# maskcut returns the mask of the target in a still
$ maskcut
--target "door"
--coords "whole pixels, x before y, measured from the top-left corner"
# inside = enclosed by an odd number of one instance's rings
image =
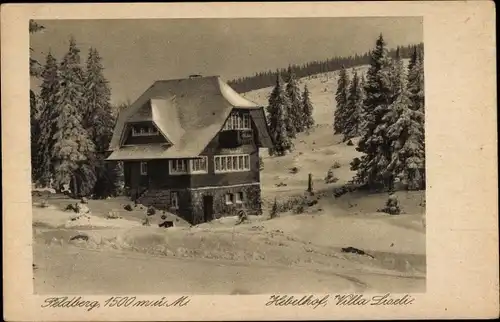
[[[208,195],[203,197],[203,201],[204,217],[204,222],[207,222],[213,220],[213,196],[208,196]]]

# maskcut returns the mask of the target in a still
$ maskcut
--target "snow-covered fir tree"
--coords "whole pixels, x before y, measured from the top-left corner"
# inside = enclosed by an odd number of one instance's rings
[[[387,168],[391,160],[391,149],[390,142],[387,137],[387,132],[389,124],[385,123],[384,116],[388,113],[392,98],[391,63],[383,37],[381,34],[376,42],[376,47],[371,52],[371,65],[367,73],[367,78],[365,86],[365,101],[364,99],[366,126],[365,133],[358,143],[357,151],[365,153],[358,162],[352,164],[352,169],[357,171],[356,179],[359,183],[366,184],[372,188],[377,188],[384,187],[392,190],[394,179],[392,173],[388,172]]]
[[[422,184],[424,181],[425,157],[421,138],[423,137],[422,129],[423,115],[420,111],[410,109],[411,102],[405,90],[391,105],[390,111],[385,115],[385,120],[389,125],[387,131],[387,136],[390,141],[391,153],[391,160],[387,167],[387,172],[391,173],[394,178],[398,178],[407,184],[408,188],[412,190],[423,188]]]
[[[46,187],[49,183],[53,173],[53,162],[51,152],[55,142],[53,137],[57,126],[57,95],[59,91],[60,81],[57,61],[55,57],[49,52],[46,57],[46,61],[41,76],[42,80],[39,97],[40,112],[38,125],[39,129],[38,134],[36,138],[37,150],[36,158],[38,162],[38,166],[34,180],[40,181]]]
[[[286,92],[288,96],[290,103],[289,108],[288,115],[291,120],[295,134],[304,131],[303,116],[304,118],[303,111],[301,95],[297,79],[290,66],[288,72],[289,78],[286,87]]]
[[[361,111],[359,129],[359,136],[363,136],[365,134],[367,126],[367,120],[366,116],[367,112],[364,103],[366,96],[365,90],[366,78],[364,73],[358,76],[359,84],[360,96],[361,104]]]
[[[84,107],[83,123],[96,147],[97,151],[102,152],[107,150],[112,135],[114,124],[114,120],[113,109],[110,102],[111,92],[108,81],[104,77],[102,64],[100,55],[96,49],[90,48],[88,58],[86,64],[86,68],[83,97]]]
[[[94,171],[94,156],[95,146],[84,127],[82,112],[83,73],[80,63],[80,51],[77,47],[74,39],[71,38],[68,53],[64,56],[60,68],[60,85],[56,97],[57,103],[54,107],[54,115],[56,116],[50,137],[54,142],[51,148],[50,154],[54,168],[54,178],[55,184],[59,187],[65,184],[71,184],[73,194],[84,195],[89,194],[96,180]]]
[[[269,104],[267,108],[267,111],[269,119],[269,129],[274,142],[274,147],[270,150],[271,155],[281,156],[284,155],[293,148],[293,144],[291,140],[291,137],[288,132],[288,127],[290,124],[287,120],[287,113],[290,103],[283,87],[283,82],[279,74],[276,79],[276,84],[269,98]]]
[[[113,172],[116,170],[116,164],[107,164],[104,160],[104,151],[106,151],[110,142],[115,122],[114,112],[110,102],[111,93],[108,82],[105,78],[103,72],[103,68],[100,55],[96,49],[90,47],[88,58],[86,64],[83,99],[83,124],[95,146],[96,150],[95,161],[95,170],[97,179],[94,191],[97,196],[105,196],[113,194],[117,174]]]
[[[38,139],[40,127],[39,123],[40,109],[40,102],[37,96],[34,91],[30,89],[30,127],[31,159],[31,172],[33,181],[37,181],[37,176],[39,172],[39,165],[40,161],[38,158],[38,152],[39,148],[38,143]],[[30,77],[38,78],[41,76],[40,63],[35,59],[32,56],[33,49],[30,47],[29,67],[29,71]],[[44,29],[44,27],[36,22],[30,19],[29,24],[29,33],[32,34],[36,33]]]
[[[404,64],[401,56],[399,46],[396,50],[395,57],[392,61],[391,72],[391,79],[393,91],[392,92],[392,100],[395,101],[400,94],[405,90],[404,88],[406,85],[406,76],[404,68]]]
[[[424,114],[424,103],[425,99],[424,90],[424,68],[423,52],[419,50],[416,46],[408,67],[408,85],[409,97],[412,103],[412,109],[417,110],[421,110]]]
[[[360,81],[358,75],[356,71],[354,71],[352,79],[350,83],[348,100],[346,105],[345,114],[345,118],[342,131],[343,137],[344,142],[357,136],[360,134],[361,125],[362,119],[361,119],[363,111],[363,97],[362,90],[360,86]]]
[[[41,72],[40,67],[40,63],[30,55],[33,51],[33,50],[30,46],[29,70],[30,74],[30,76],[39,77]],[[30,19],[29,24],[29,33],[32,34],[42,31],[45,27],[36,22]]]
[[[315,122],[312,113],[313,115],[313,106],[310,99],[310,94],[307,85],[304,86],[304,91],[302,95],[303,119],[303,126],[305,131],[309,130],[314,126]]]
[[[342,133],[346,116],[346,111],[348,99],[348,94],[349,78],[347,74],[346,70],[344,66],[342,66],[341,70],[340,70],[335,98],[336,102],[336,108],[334,114],[334,121],[333,126],[334,130],[334,134]]]
[[[405,176],[407,180],[410,189],[425,189],[425,102],[424,79],[424,60],[423,51],[416,46],[409,65],[408,76],[408,96],[410,101],[409,106],[415,121],[414,125],[415,127],[411,133],[415,136],[412,140],[414,142],[412,155],[414,156],[409,162],[413,170],[409,170]]]

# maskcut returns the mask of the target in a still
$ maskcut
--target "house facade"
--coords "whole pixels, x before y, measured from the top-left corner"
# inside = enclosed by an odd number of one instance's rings
[[[260,187],[259,148],[272,148],[272,141],[269,134],[263,108],[239,95],[217,76],[209,77],[197,77],[177,80],[157,81],[126,110],[120,113],[110,146],[111,152],[107,160],[124,162],[125,184],[134,200],[147,206],[154,206],[177,214],[193,224],[197,224],[235,213],[238,209],[244,209],[250,214],[261,214]]]

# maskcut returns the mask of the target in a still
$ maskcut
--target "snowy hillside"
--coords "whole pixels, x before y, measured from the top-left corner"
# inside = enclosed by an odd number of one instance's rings
[[[333,116],[339,71],[298,79],[301,90],[307,83],[314,108],[315,127],[308,133],[299,133],[293,141],[295,148],[284,156],[274,157],[262,153],[263,168],[260,174],[263,216],[249,216],[246,222],[240,223],[237,217],[231,216],[194,226],[173,214],[158,210],[156,215],[148,216],[150,225],[142,225],[148,208],[133,204],[126,196],[88,201],[90,215],[73,220],[66,207],[78,201],[52,193],[45,197],[36,192],[33,197],[34,277],[35,293],[42,294],[53,292],[75,294],[91,291],[97,294],[166,293],[249,294],[308,292],[423,292],[426,286],[425,191],[397,191],[402,213],[397,216],[391,216],[377,211],[387,202],[388,194],[353,191],[337,197],[333,191],[346,184],[355,174],[350,168],[350,162],[362,154],[356,150],[357,138],[350,144],[341,141],[341,135],[333,135]],[[272,87],[247,92],[244,97],[266,107]],[[173,223],[174,227],[164,229],[157,226],[165,218]],[[310,174],[315,196],[305,194]],[[325,182],[325,177],[330,169],[336,180]],[[277,216],[271,216],[274,203],[281,208]],[[365,74],[369,66],[356,67],[358,74]],[[346,251],[353,248],[367,253],[363,254]],[[184,278],[177,278],[181,270]],[[353,69],[348,69],[348,75],[352,75]],[[205,278],[210,271],[210,279]]]
[[[340,71],[326,73],[309,76],[298,80],[300,88],[303,92],[304,85],[307,85],[311,95],[311,100],[314,108],[313,117],[315,120],[316,124],[332,124],[333,120],[333,112],[336,104],[335,99],[335,94],[337,87],[338,76]],[[241,94],[246,98],[263,106],[267,106],[269,96],[272,90],[272,87],[268,87]],[[368,71],[369,65],[365,65],[347,69],[348,75],[351,76],[355,69],[359,74],[364,74]]]

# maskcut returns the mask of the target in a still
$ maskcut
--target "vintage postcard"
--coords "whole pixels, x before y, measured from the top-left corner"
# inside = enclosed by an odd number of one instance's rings
[[[2,6],[2,143],[4,223],[4,320],[58,321],[113,320],[407,319],[414,318],[490,318],[499,316],[497,178],[494,7],[492,2],[428,2],[109,4],[47,4]]]

